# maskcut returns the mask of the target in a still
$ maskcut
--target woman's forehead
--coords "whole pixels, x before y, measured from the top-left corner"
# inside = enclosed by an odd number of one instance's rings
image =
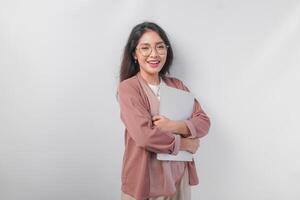
[[[151,43],[147,42],[142,42],[138,44],[142,45],[151,45]],[[158,42],[152,43],[156,45],[158,44],[165,43],[162,41]]]
[[[164,42],[160,36],[158,35],[159,34],[153,31],[148,31],[144,33],[139,40],[139,43],[142,44],[155,44]]]

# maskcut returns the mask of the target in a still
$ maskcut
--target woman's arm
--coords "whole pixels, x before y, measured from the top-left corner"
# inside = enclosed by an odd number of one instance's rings
[[[185,122],[183,121],[179,121],[171,120],[164,116],[160,115],[152,116],[153,124],[157,126],[161,129],[167,131],[174,132],[172,133],[178,134],[184,137],[186,137],[190,135],[190,132]]]
[[[131,83],[125,82],[121,82],[118,89],[118,93],[120,108],[120,115],[123,122],[131,138],[136,142],[137,146],[147,149],[149,151],[157,153],[166,153],[175,155],[178,153],[180,146],[180,136],[172,134],[172,132],[162,130],[157,127],[153,125],[152,120],[151,114],[146,108],[146,106],[143,101],[139,92],[139,90],[135,85],[131,85]]]
[[[191,138],[201,138],[205,136],[208,132],[210,127],[210,119],[202,109],[198,101],[195,99],[194,107],[194,111],[191,118],[188,119],[183,121],[189,130],[190,134],[188,137]]]
[[[160,115],[157,115],[152,117],[153,123],[161,129],[165,131],[169,131],[182,136],[182,137],[195,138],[200,138],[206,135],[207,134],[210,127],[210,121],[208,117],[204,112],[201,107],[198,101],[195,98],[194,103],[193,112],[191,117],[186,120],[177,121],[168,119],[164,116]],[[186,87],[185,90],[189,90]]]
[[[175,134],[179,134],[183,137],[187,137],[191,136],[191,133],[187,125],[184,121],[172,121],[174,129],[172,130]]]
[[[196,98],[195,97],[194,102],[193,112],[191,117],[185,120],[178,121],[170,120],[167,118],[163,116],[159,115],[153,117],[154,123],[158,126],[164,130],[173,132],[175,134],[181,135],[182,137],[193,138],[199,138],[203,137],[208,133],[210,126],[210,120],[209,118],[203,110],[200,105],[200,104]],[[180,88],[186,91],[190,92],[188,88],[183,84],[183,82],[178,79],[174,78],[178,83],[179,81]]]
[[[200,145],[200,139],[196,138],[198,139],[181,138],[180,146],[180,150],[188,151],[189,152],[193,154],[196,153],[196,152]]]
[[[195,97],[194,104],[193,113],[191,117],[188,119],[183,121],[189,130],[188,138],[200,138],[204,137],[208,133],[210,126],[210,120],[208,116],[206,114],[201,107],[201,106],[197,99]],[[180,83],[184,90],[190,92],[190,91],[187,86],[184,85],[182,81],[179,80]],[[182,128],[182,124],[183,123],[179,124],[181,130],[180,131],[185,128]]]

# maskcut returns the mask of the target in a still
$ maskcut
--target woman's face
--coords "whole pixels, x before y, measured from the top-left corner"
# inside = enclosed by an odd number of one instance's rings
[[[166,45],[159,35],[156,32],[152,31],[146,31],[139,40],[134,56],[134,57],[137,61],[138,62],[140,67],[140,71],[143,71],[143,73],[147,73],[149,75],[158,75],[158,74],[163,67],[166,61],[167,53],[167,49]]]

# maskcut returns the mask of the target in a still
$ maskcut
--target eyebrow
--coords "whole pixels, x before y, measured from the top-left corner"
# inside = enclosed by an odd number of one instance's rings
[[[148,43],[139,43],[142,45],[151,45]],[[161,41],[154,44],[160,44],[165,42],[163,41]]]

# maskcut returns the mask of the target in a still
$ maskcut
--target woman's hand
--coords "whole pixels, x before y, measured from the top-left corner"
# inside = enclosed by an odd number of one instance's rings
[[[180,145],[180,150],[184,150],[189,152],[193,154],[197,151],[200,145],[200,141],[201,140],[197,139],[181,138]]]
[[[160,115],[157,115],[152,117],[153,124],[158,127],[164,131],[168,131],[173,132],[175,127],[174,124],[175,126],[175,121],[171,120],[164,116]]]
[[[165,117],[166,116],[156,115],[158,116],[153,116],[152,118],[154,125],[165,131],[169,131],[173,132],[177,131],[177,128],[179,124],[178,122],[171,120]],[[188,151],[189,152],[193,154],[197,151],[200,145],[200,141],[199,139],[195,139],[185,138],[181,137],[180,144],[180,150]],[[176,134],[175,132],[174,134]]]
[[[174,133],[175,134],[181,135],[182,137],[186,137],[190,135],[190,132],[186,124],[182,121],[177,121],[171,120],[164,116],[158,115],[154,116],[152,118],[154,124],[163,130],[168,131],[170,131]]]

